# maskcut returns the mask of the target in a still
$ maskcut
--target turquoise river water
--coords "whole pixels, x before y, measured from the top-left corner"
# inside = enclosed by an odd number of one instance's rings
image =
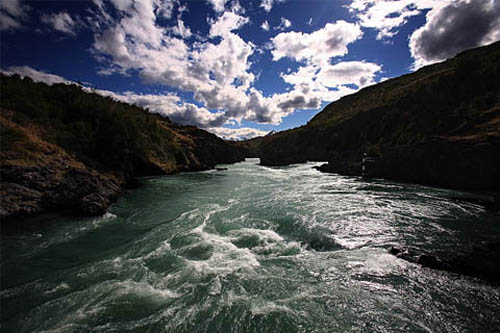
[[[482,206],[450,199],[458,192],[419,186],[319,173],[313,163],[277,168],[261,167],[255,158],[227,166],[228,170],[199,172],[143,179],[144,186],[125,195],[103,217],[79,218],[55,215],[42,216],[28,221],[18,230],[3,233],[1,237],[1,332],[395,332],[498,332],[500,327],[500,289],[475,279],[419,267],[388,254],[391,245],[410,246],[432,252],[452,253],[475,242],[500,238],[500,213],[485,210]]]

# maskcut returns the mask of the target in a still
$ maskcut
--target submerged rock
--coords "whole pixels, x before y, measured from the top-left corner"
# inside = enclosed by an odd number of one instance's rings
[[[399,258],[428,268],[446,271],[469,276],[479,278],[494,284],[500,284],[500,242],[495,242],[481,245],[459,255],[450,255],[449,257],[442,255],[428,254],[421,250],[411,248],[393,247],[389,248],[389,253]]]

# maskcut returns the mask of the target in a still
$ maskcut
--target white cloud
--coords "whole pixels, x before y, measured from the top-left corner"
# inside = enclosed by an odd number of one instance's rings
[[[461,0],[432,10],[427,13],[425,25],[414,32],[411,36],[409,45],[412,56],[415,60],[415,66],[416,68],[452,57],[464,50],[488,44],[500,40],[500,4],[495,0]]]
[[[230,0],[207,0],[213,7],[214,11],[218,13],[223,12],[225,8],[225,4]]]
[[[376,39],[381,39],[387,37],[391,37],[398,33],[398,29],[407,22],[409,18],[421,14],[423,10],[437,8],[447,4],[454,0],[353,0],[351,5],[347,8],[358,17],[359,23],[362,27],[375,29],[379,31]]]
[[[66,79],[60,76],[36,70],[28,66],[12,66],[5,69],[0,70],[4,74],[9,76],[14,74],[18,74],[22,77],[30,77],[33,81],[45,83],[49,85],[61,83],[68,84],[75,83]]]
[[[131,69],[137,69],[145,81],[160,83],[193,93],[196,99],[211,109],[225,110],[227,117],[240,120],[253,110],[247,110],[250,97],[246,95],[246,91],[254,80],[254,74],[248,71],[250,65],[248,58],[253,53],[254,47],[251,43],[246,42],[232,31],[247,23],[248,19],[232,12],[227,12],[220,16],[217,21],[213,22],[210,33],[212,37],[221,36],[222,38],[217,44],[208,42],[202,43],[196,43],[190,48],[183,40],[168,35],[167,30],[155,25],[154,17],[149,16],[132,8],[126,17],[96,36],[95,50],[101,54],[110,55],[113,60],[111,65],[118,67],[121,72],[125,72]],[[154,36],[147,40],[143,40],[142,35]],[[158,44],[153,37],[158,35]]]
[[[226,36],[230,35],[233,31],[238,29],[249,22],[249,19],[233,12],[223,12],[225,13],[215,21],[210,22],[211,26],[209,35],[212,37],[221,36]]]
[[[348,84],[354,84],[361,88],[374,83],[375,74],[381,70],[380,66],[374,63],[355,61],[345,61],[333,65],[329,65],[321,68],[317,75],[317,80],[326,87],[336,87]]]
[[[270,30],[270,26],[268,21],[266,20],[262,23],[261,27],[263,30],[268,31]]]
[[[230,140],[242,140],[249,139],[261,136],[264,136],[269,132],[253,128],[245,127],[237,128],[217,127],[215,128],[207,128],[206,130],[211,132],[215,134],[220,137]]]
[[[319,66],[315,64],[306,64],[299,67],[297,71],[281,75],[284,81],[292,85],[293,89],[289,96],[306,96],[308,99],[311,107],[316,99],[317,103],[321,101],[334,101],[346,95],[354,93],[359,89],[375,83],[375,75],[381,70],[380,66],[374,63],[355,61],[348,61],[346,62],[340,62],[334,65],[326,64]],[[296,97],[294,102],[299,102],[301,97]],[[285,105],[293,105],[289,103]]]
[[[211,112],[207,109],[191,103],[185,103],[177,95],[172,93],[164,95],[144,94],[138,94],[131,92],[127,92],[123,94],[118,94],[101,90],[97,92],[103,95],[107,95],[116,99],[130,104],[134,104],[147,109],[154,113],[160,114],[169,117],[174,123],[185,125],[194,125],[201,128],[215,127],[222,126],[226,121],[223,112]]]
[[[125,12],[129,10],[134,4],[134,0],[109,0],[114,6],[117,10]],[[165,1],[164,4],[165,2],[163,9],[167,11],[170,10],[170,12],[173,8],[173,2],[171,1]]]
[[[282,31],[290,28],[292,25],[291,21],[283,17],[281,17],[281,19],[280,23],[276,28],[275,26],[274,30],[278,30]]]
[[[175,5],[179,5],[179,1],[177,0],[173,0],[171,1],[160,1],[156,10],[157,15],[164,18],[169,19],[172,17],[174,11],[174,7]],[[118,0],[116,1],[120,1],[122,0]]]
[[[188,38],[192,36],[192,33],[189,27],[186,27],[182,19],[179,18],[177,21],[177,26],[174,26],[173,29],[174,34],[175,34],[183,38]]]
[[[151,112],[160,114],[166,116],[175,123],[185,125],[194,125],[204,129],[226,139],[237,140],[247,139],[267,134],[268,132],[249,127],[231,128],[221,126],[226,123],[227,119],[224,112],[211,112],[205,108],[197,106],[191,103],[184,103],[176,94],[158,95],[148,95],[136,94],[129,92],[122,94],[117,94],[107,91],[96,91],[103,95],[112,97],[117,100],[143,107],[150,110]]]
[[[75,35],[78,28],[78,23],[66,12],[61,12],[57,14],[45,14],[40,17],[41,21],[46,24],[52,26],[52,28],[58,31],[71,35]]]
[[[293,85],[293,90],[266,96],[254,87],[256,76],[251,70],[251,57],[257,50],[255,45],[239,36],[237,31],[250,21],[234,4],[232,10],[224,12],[210,22],[209,40],[187,43],[178,24],[176,28],[159,26],[156,21],[158,10],[156,0],[144,0],[131,6],[121,6],[126,10],[110,23],[105,17],[98,19],[101,28],[95,34],[94,50],[96,57],[101,63],[100,73],[108,75],[117,72],[125,75],[131,71],[137,72],[145,82],[165,85],[190,94],[197,103],[185,103],[176,95],[152,95],[122,94],[119,98],[148,108],[152,111],[168,115],[172,120],[184,124],[193,124],[213,131],[226,124],[237,124],[244,120],[260,123],[277,124],[285,117],[297,109],[318,109],[323,101],[331,101],[356,90],[342,86],[330,88],[318,82],[301,82]],[[330,57],[347,53],[347,45],[360,37],[361,33],[357,25],[339,21],[311,34],[301,34],[302,39],[292,38],[292,46],[301,42],[298,55],[280,44],[282,33],[276,37],[275,59],[281,54],[316,64],[326,62]]]
[[[328,23],[321,29],[309,34],[300,32],[289,32],[281,33],[271,39],[273,60],[276,61],[284,57],[289,57],[299,61],[307,61],[319,64],[327,63],[330,58],[347,54],[347,45],[362,37],[362,33],[359,25],[342,21],[338,21],[334,23]]]
[[[26,5],[23,5],[21,0],[4,0],[0,2],[0,31],[6,31],[13,30],[21,28],[21,23],[27,19],[27,13],[30,9],[30,7]]]
[[[284,0],[262,0],[260,7],[264,9],[265,11],[269,13],[272,9],[274,5],[275,4],[280,3],[286,1]]]
[[[101,26],[102,25],[111,23],[113,20],[111,16],[109,15],[108,11],[104,2],[104,0],[92,0],[93,4],[97,7],[97,13],[94,13],[94,15],[93,19],[98,19],[96,20],[91,20],[91,24],[96,28],[100,28]],[[89,12],[93,13],[92,9],[89,9]]]
[[[298,32],[281,33],[272,39],[271,52],[275,61],[287,56],[303,64],[294,72],[288,71],[281,74],[282,79],[294,88],[288,93],[275,97],[280,100],[286,96],[286,100],[278,103],[281,108],[290,108],[289,110],[305,108],[318,108],[321,101],[333,101],[341,97],[355,92],[359,89],[375,83],[375,75],[381,70],[380,66],[374,63],[359,61],[347,61],[331,64],[332,58],[346,54],[348,45],[361,37],[362,33],[358,25],[341,21],[332,24],[328,24],[323,28],[309,34]]]

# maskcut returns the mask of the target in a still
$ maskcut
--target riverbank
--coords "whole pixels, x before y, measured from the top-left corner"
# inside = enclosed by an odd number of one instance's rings
[[[26,217],[49,212],[64,212],[77,215],[102,215],[124,190],[134,186],[136,177],[212,169],[219,163],[233,163],[244,160],[246,152],[243,148],[194,126],[182,126],[171,123],[168,118],[157,115],[139,107],[119,102],[84,90],[78,85],[57,84],[50,86],[17,76],[7,76],[0,74],[2,88],[0,116],[1,147],[0,152],[0,217],[1,223],[13,222]]]

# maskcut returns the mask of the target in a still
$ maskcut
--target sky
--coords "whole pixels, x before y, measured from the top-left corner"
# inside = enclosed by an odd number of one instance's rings
[[[176,0],[88,0],[44,1],[0,0],[0,71],[9,75],[15,73],[46,83],[78,83],[88,90],[126,102],[133,103],[168,117],[176,123],[195,125],[228,139],[249,138],[303,125],[329,103],[369,85],[416,70],[422,66],[445,60],[466,49],[489,44],[500,39],[500,0]]]

